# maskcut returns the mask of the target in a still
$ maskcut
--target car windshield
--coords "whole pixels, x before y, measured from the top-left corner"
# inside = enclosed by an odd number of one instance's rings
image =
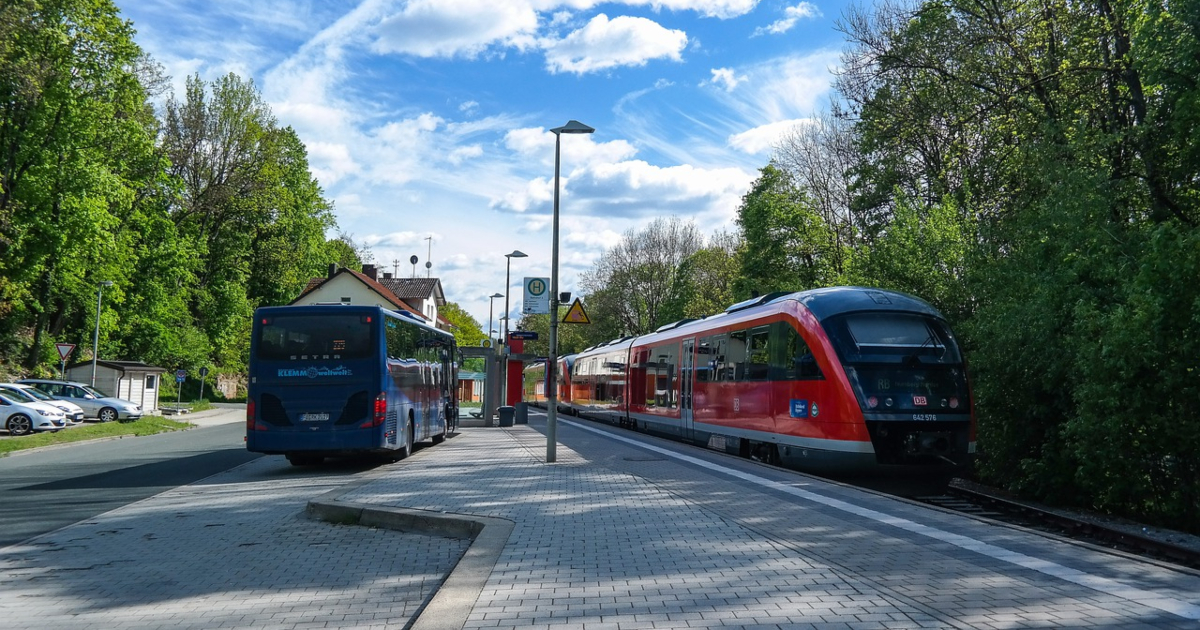
[[[28,394],[18,388],[11,388],[5,387],[0,390],[11,399],[20,402],[26,403],[33,402],[37,402],[35,398]]]
[[[38,400],[45,401],[53,400],[52,397],[34,387],[22,387],[20,391]]]

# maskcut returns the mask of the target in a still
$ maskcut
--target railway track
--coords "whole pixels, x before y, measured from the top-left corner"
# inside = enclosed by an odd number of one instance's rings
[[[951,485],[944,494],[908,497],[919,502],[985,519],[1016,525],[1152,559],[1195,570],[1200,570],[1200,551],[1122,529],[1115,528],[1060,512],[1049,510],[970,489]]]

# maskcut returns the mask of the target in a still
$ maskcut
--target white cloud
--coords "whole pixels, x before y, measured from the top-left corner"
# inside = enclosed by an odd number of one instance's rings
[[[626,4],[635,5],[648,5],[656,10],[665,9],[675,11],[692,10],[704,16],[726,19],[740,16],[750,12],[758,4],[758,0],[631,0]]]
[[[733,91],[738,85],[746,80],[746,76],[742,75],[740,76],[732,69],[726,68],[711,69],[712,79],[700,85],[710,84],[720,86],[727,92]]]
[[[473,114],[477,112],[479,108],[479,103],[473,100],[469,100],[464,102],[459,105],[459,111],[469,115]]]
[[[812,119],[794,119],[780,121],[763,125],[729,137],[729,145],[736,149],[749,154],[768,155],[784,136],[798,126],[810,123]]]
[[[335,183],[347,175],[359,172],[360,168],[355,162],[350,150],[345,144],[316,141],[311,141],[306,144],[310,168],[315,176],[322,185],[329,185]]]
[[[453,150],[449,153],[448,160],[455,165],[460,165],[465,161],[469,159],[479,157],[483,155],[483,150],[480,145],[475,144],[460,147]]]
[[[442,0],[412,0],[397,14],[383,19],[374,30],[376,37],[374,48],[377,52],[410,54],[420,57],[434,57],[477,56],[493,45],[525,48],[533,43],[538,24],[538,14],[528,2],[498,2],[494,0],[457,0],[453,3]]]
[[[614,162],[630,158],[637,152],[634,146],[625,140],[616,140],[605,142],[596,142],[591,134],[568,134],[566,142],[570,148],[563,149],[561,159],[564,163],[589,164],[603,162]],[[504,145],[524,159],[540,159],[543,164],[552,165],[554,156],[555,135],[546,128],[521,128],[505,133]]]
[[[561,40],[543,42],[546,52],[547,68],[552,72],[570,72],[584,74],[621,66],[644,66],[649,60],[662,58],[681,61],[681,52],[687,44],[687,36],[683,31],[667,29],[655,22],[641,17],[619,16],[611,20],[604,14],[598,14],[590,20],[586,26],[572,32]]]
[[[839,52],[832,50],[822,50],[807,55],[782,57],[754,65],[738,68],[736,74],[744,76],[746,89],[718,93],[726,106],[744,121],[743,130],[748,126],[758,126],[781,121],[811,116],[822,104],[831,87],[833,73],[839,61]]]
[[[824,14],[814,5],[808,2],[800,2],[799,4],[791,7],[786,7],[784,11],[784,17],[765,27],[761,27],[755,30],[752,36],[758,36],[764,34],[780,34],[785,33],[793,28],[799,20],[806,18],[811,18],[820,17]]]

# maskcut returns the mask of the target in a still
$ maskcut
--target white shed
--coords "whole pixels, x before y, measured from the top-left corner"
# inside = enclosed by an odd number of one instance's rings
[[[141,406],[144,413],[155,413],[158,409],[161,379],[168,370],[138,362],[128,361],[98,360],[96,364],[95,388],[104,394],[133,402]],[[92,362],[86,362],[67,366],[65,373],[66,380],[87,384],[91,384],[92,372]]]

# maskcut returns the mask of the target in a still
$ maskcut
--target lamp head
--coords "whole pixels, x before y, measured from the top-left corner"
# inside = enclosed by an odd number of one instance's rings
[[[99,284],[104,287],[109,287],[113,286],[114,282],[106,280],[107,281],[101,281]]]
[[[515,250],[511,253],[504,256],[511,258],[520,258],[527,257],[528,255],[518,250]]]
[[[503,295],[498,292],[488,297],[491,299],[499,298],[504,297]]]
[[[563,133],[570,134],[588,134],[593,133],[595,129],[579,122],[571,119],[566,125],[549,130],[557,135]]]

